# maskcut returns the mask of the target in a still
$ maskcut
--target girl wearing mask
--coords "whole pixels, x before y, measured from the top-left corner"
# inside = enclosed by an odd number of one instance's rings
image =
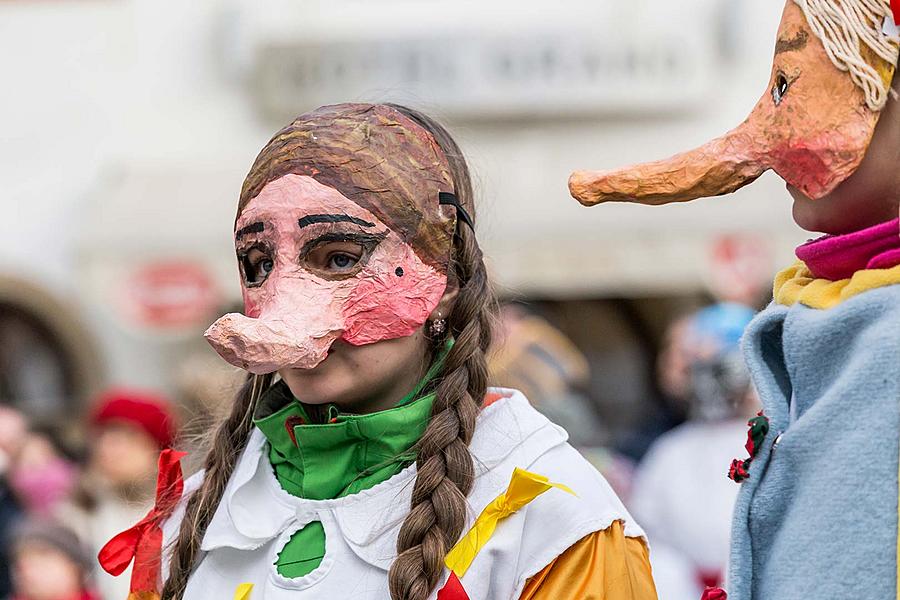
[[[185,483],[182,502],[166,522],[161,589],[133,588],[133,592],[178,599],[249,597],[253,600],[351,598],[379,600],[565,598],[655,599],[644,536],[602,477],[566,441],[566,433],[533,410],[520,392],[487,388],[486,353],[490,344],[495,303],[474,229],[473,193],[465,160],[449,134],[427,116],[395,105],[344,104],[324,107],[301,116],[274,136],[257,158],[243,186],[234,230],[245,311],[220,318],[206,336],[223,358],[251,373],[228,418],[217,430],[202,473]]]

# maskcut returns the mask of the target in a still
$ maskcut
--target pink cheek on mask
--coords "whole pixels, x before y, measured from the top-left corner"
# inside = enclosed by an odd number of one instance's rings
[[[384,273],[365,274],[344,305],[343,310],[345,329],[342,339],[353,345],[362,345],[411,335],[424,324],[443,296],[447,281],[445,276],[414,258],[394,265],[394,269]]]
[[[842,136],[834,136],[829,139],[815,140],[803,140],[798,143],[783,146],[772,152],[774,170],[789,183],[799,189],[809,198],[818,199],[828,194],[857,168],[864,154],[864,148],[858,151],[852,150],[855,139],[841,139]]]
[[[775,153],[774,170],[789,183],[799,189],[810,198],[820,197],[825,191],[833,175],[828,166],[816,152],[804,147],[793,147]]]

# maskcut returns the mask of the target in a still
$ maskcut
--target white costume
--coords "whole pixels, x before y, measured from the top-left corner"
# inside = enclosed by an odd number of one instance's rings
[[[383,600],[389,597],[387,572],[396,555],[396,542],[400,526],[408,513],[416,470],[415,465],[363,492],[332,500],[307,500],[290,495],[281,488],[270,465],[264,435],[255,429],[225,490],[224,495],[202,541],[200,561],[188,583],[184,598],[218,600],[231,599],[240,583],[253,583],[251,600],[283,600],[326,599]],[[567,434],[531,407],[523,394],[510,390],[490,390],[505,396],[481,411],[470,447],[477,474],[470,496],[467,529],[486,505],[505,491],[516,466],[572,488],[577,497],[553,488],[502,521],[461,580],[471,599],[517,599],[528,580],[581,538],[609,527],[616,520],[624,522],[626,537],[644,536],[602,476],[567,443]],[[311,521],[320,520],[326,533],[326,554],[320,565],[306,576],[290,580],[277,573],[275,564],[278,553],[293,533]],[[183,515],[183,503],[164,527],[166,551]],[[187,481],[185,497],[200,485],[201,473]]]

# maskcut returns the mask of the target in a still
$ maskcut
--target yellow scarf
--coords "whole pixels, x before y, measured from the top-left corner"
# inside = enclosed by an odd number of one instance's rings
[[[857,271],[851,278],[834,281],[816,278],[802,261],[798,262],[779,273],[774,282],[773,295],[776,303],[788,306],[799,303],[815,309],[827,309],[837,305],[860,293],[873,289],[890,285],[900,284],[900,265],[887,269],[872,269]]]

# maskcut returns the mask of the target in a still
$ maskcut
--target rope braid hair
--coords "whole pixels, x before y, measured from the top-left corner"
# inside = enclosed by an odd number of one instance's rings
[[[179,600],[183,597],[190,575],[197,560],[202,539],[223,494],[226,485],[234,469],[238,457],[246,446],[253,424],[252,415],[260,393],[272,383],[273,375],[256,376],[250,375],[236,396],[231,413],[209,440],[210,447],[207,453],[204,466],[205,472],[202,485],[188,500],[183,520],[173,544],[173,550],[169,565],[169,574],[162,591],[161,600]]]
[[[468,447],[475,429],[475,422],[487,388],[488,373],[486,355],[491,342],[496,300],[490,287],[481,250],[471,229],[459,222],[454,240],[450,273],[459,287],[457,299],[447,319],[447,333],[456,339],[438,376],[430,420],[417,446],[417,475],[412,494],[411,509],[401,527],[397,543],[398,556],[389,570],[389,589],[393,600],[424,600],[436,586],[443,572],[445,556],[461,535],[466,520],[467,498],[474,482],[474,463]],[[421,125],[433,135],[448,159],[457,198],[474,219],[474,207],[472,186],[465,160],[456,143],[443,127],[428,117],[405,107],[391,105]]]

